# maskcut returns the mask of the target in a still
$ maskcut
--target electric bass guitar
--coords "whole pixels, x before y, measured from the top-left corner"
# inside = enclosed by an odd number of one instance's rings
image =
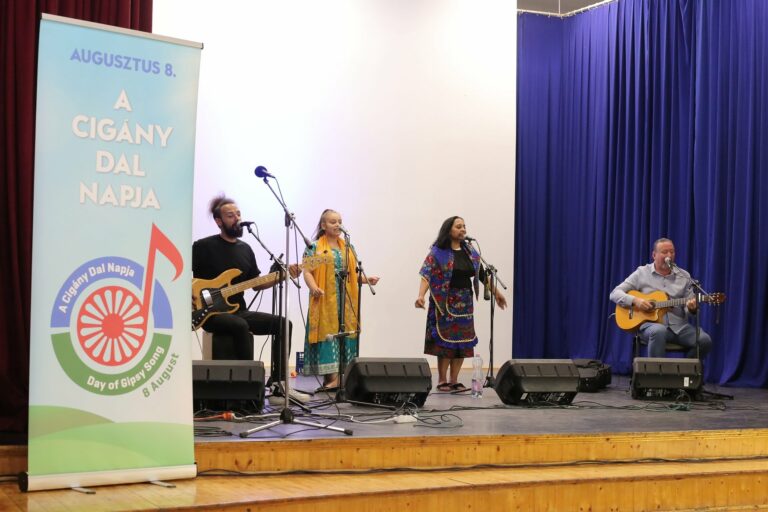
[[[655,308],[649,311],[641,311],[633,306],[626,308],[617,304],[615,315],[616,322],[619,328],[626,331],[635,331],[642,324],[646,322],[651,322],[662,323],[668,309],[677,306],[685,305],[689,299],[685,298],[675,299],[669,299],[666,293],[662,291],[655,291],[648,294],[644,294],[636,290],[632,290],[626,293],[630,295],[644,299],[652,303]],[[700,296],[700,302],[714,304],[722,304],[725,300],[725,294],[720,292]]]
[[[244,292],[249,289],[260,290],[272,287],[283,279],[283,272],[279,271],[250,279],[233,285],[231,281],[241,274],[241,270],[233,268],[225,271],[215,278],[208,280],[196,278],[192,280],[192,328],[197,329],[203,326],[210,316],[223,313],[234,313],[240,305],[229,303],[228,298],[234,295]],[[305,258],[302,263],[301,268],[310,271],[322,264],[329,263],[333,264],[333,260],[326,256],[314,256]]]

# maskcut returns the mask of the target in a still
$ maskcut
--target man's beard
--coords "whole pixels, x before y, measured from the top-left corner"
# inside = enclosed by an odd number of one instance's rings
[[[230,226],[224,226],[224,232],[227,236],[235,238],[239,238],[243,236],[243,230],[242,226],[238,223],[234,224],[236,225]]]

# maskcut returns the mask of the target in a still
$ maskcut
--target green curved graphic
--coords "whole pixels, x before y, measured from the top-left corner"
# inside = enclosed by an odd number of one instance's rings
[[[52,425],[45,431],[30,431],[29,456],[29,467],[36,474],[54,474],[122,469],[128,467],[153,467],[188,464],[194,460],[193,445],[193,429],[191,425],[155,422],[116,423],[84,411],[62,407],[32,406],[30,410],[30,419],[34,416],[37,423]],[[55,425],[63,417],[72,418],[67,425]]]
[[[29,438],[31,439],[52,433],[69,429],[98,424],[111,423],[109,419],[91,412],[56,406],[31,406],[29,409]]]
[[[119,395],[128,393],[149,382],[153,375],[164,366],[164,362],[168,354],[172,337],[170,335],[154,333],[150,347],[143,358],[127,371],[117,374],[110,374],[97,371],[87,366],[76,353],[69,333],[59,333],[51,336],[55,354],[62,368],[72,381],[85,390],[102,395]]]

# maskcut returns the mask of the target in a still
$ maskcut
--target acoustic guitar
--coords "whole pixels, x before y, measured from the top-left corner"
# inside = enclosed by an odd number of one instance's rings
[[[196,278],[192,280],[192,300],[193,304],[192,319],[192,328],[197,329],[203,326],[210,316],[223,313],[233,313],[239,308],[239,304],[232,304],[228,301],[229,297],[243,292],[249,289],[260,290],[272,287],[283,279],[283,273],[279,271],[260,276],[235,284],[231,284],[232,280],[239,276],[243,271],[233,268],[225,271],[215,278],[209,280]],[[305,258],[299,268],[311,271],[320,265],[329,263],[333,265],[333,260],[327,256],[315,256]]]
[[[636,290],[632,290],[626,293],[630,295],[644,299],[652,303],[655,308],[650,311],[641,311],[633,306],[626,308],[617,304],[615,315],[616,322],[619,328],[626,331],[634,331],[640,327],[644,322],[651,322],[662,323],[668,309],[678,306],[685,305],[689,299],[685,298],[675,299],[669,299],[666,293],[662,291],[655,291],[648,294],[644,294]],[[701,296],[700,302],[714,304],[722,304],[725,300],[725,294],[720,292]]]

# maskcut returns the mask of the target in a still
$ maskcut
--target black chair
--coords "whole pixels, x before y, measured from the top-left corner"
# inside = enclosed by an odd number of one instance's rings
[[[638,357],[640,357],[641,347],[643,346],[647,346],[648,340],[643,337],[638,329],[633,332],[633,360]],[[681,345],[674,343],[667,343],[665,349],[665,353],[687,353],[687,348]],[[615,313],[613,313],[607,318],[611,321],[615,321]]]
[[[234,360],[238,359],[236,356],[234,341],[233,337],[227,334],[213,333],[208,333],[206,330],[204,337],[204,344],[207,337],[210,337],[211,348],[210,346],[212,360]]]
[[[639,330],[634,332],[633,341],[633,359],[641,356],[640,355],[641,347],[648,345],[648,340],[642,336]],[[665,347],[665,353],[687,353],[689,347],[685,347],[676,343],[668,342]]]

